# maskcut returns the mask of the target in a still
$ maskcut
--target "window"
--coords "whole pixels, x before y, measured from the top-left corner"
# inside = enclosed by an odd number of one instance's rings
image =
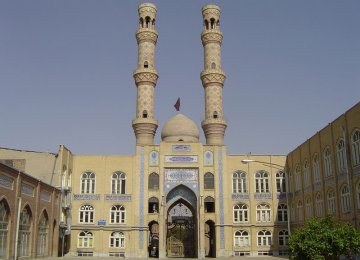
[[[277,192],[283,193],[281,192],[286,192],[286,187],[285,176],[284,172],[280,171],[279,170],[276,174],[276,186]]]
[[[148,17],[145,17],[145,26],[146,28],[150,28],[150,23],[151,25],[150,21],[150,17],[146,16]]]
[[[159,211],[159,200],[155,197],[151,197],[149,200],[148,209],[148,213],[158,213]]]
[[[145,61],[144,64],[144,68],[148,68],[149,66],[148,61]]]
[[[257,216],[256,220],[259,222],[270,222],[271,220],[271,210],[270,205],[265,204],[261,204],[259,205],[258,205],[256,210]]]
[[[118,172],[113,173],[112,178],[112,194],[125,194],[126,190],[126,174],[122,172],[118,171]]]
[[[153,172],[149,176],[148,188],[151,190],[158,190],[159,188],[159,176],[158,174]]]
[[[243,230],[239,230],[235,232],[234,237],[234,246],[237,247],[246,247],[250,245],[250,241],[248,231]]]
[[[316,216],[319,217],[323,216],[323,201],[321,197],[320,193],[319,191],[316,195]]]
[[[351,139],[351,145],[352,153],[353,165],[355,166],[360,164],[360,130],[357,130],[352,134]]]
[[[95,173],[91,172],[86,172],[82,174],[81,179],[81,193],[84,194],[94,194],[95,192]]]
[[[312,204],[311,199],[309,196],[307,199],[306,197],[305,205],[306,217],[308,218],[312,218]]]
[[[259,193],[265,193],[269,192],[269,174],[265,171],[260,171],[255,174],[256,192]]]
[[[313,168],[313,173],[314,183],[316,183],[320,182],[320,165],[319,161],[318,154],[315,154],[313,158],[312,164]]]
[[[303,219],[303,206],[302,201],[298,201],[297,206],[297,211],[298,221],[302,221]]]
[[[264,230],[262,230],[257,233],[257,246],[271,246],[272,244],[272,233],[270,231]]]
[[[37,251],[37,256],[47,256],[48,254],[48,249],[47,251],[48,245],[48,218],[46,212],[44,211],[41,216],[38,227],[38,232]]]
[[[213,61],[211,64],[211,69],[216,69],[216,65]]]
[[[296,165],[295,172],[295,187],[296,191],[297,191],[301,190],[302,186],[301,174],[300,167],[299,165]]]
[[[147,110],[144,110],[142,114],[143,119],[144,118],[148,118],[148,114]]]
[[[278,204],[277,218],[279,222],[286,222],[288,220],[287,211],[287,205],[285,204],[280,204],[279,206]]]
[[[335,194],[333,190],[332,192],[331,190],[327,192],[327,200],[328,210],[328,214],[335,214],[336,210]]]
[[[213,117],[214,119],[218,118],[218,114],[217,111],[214,111],[213,113]]]
[[[18,249],[18,255],[19,257],[23,257],[30,256],[31,235],[31,226],[32,218],[30,208],[27,206],[21,211],[20,216],[19,231],[19,235],[18,242],[19,240]]]
[[[287,230],[283,230],[279,231],[279,237],[278,235],[279,242],[279,246],[287,246],[288,242],[289,235]]]
[[[341,190],[341,204],[342,212],[345,213],[350,212],[351,210],[350,197],[350,193],[348,185],[344,185],[342,189]]]
[[[324,151],[323,158],[324,156],[324,167],[325,177],[328,177],[332,175],[331,157],[330,149],[328,146]]]
[[[235,204],[233,211],[234,223],[239,223],[248,222],[248,206],[244,204],[237,204],[236,206]]]
[[[110,247],[113,248],[125,248],[125,237],[124,233],[120,232],[112,232],[110,236]]]
[[[294,222],[295,220],[295,208],[294,204],[291,204],[290,209],[290,216],[291,222]]]
[[[89,205],[84,205],[80,207],[79,216],[79,222],[85,224],[89,224],[94,223],[94,210],[93,206]]]
[[[207,197],[206,197],[204,201],[205,207],[205,213],[211,213],[215,212],[215,202],[214,198],[213,198],[209,196]]]
[[[206,174],[205,172],[204,179],[204,189],[214,189],[214,175],[212,173],[208,172]]]
[[[6,259],[7,257],[8,237],[9,216],[9,210],[8,206],[4,200],[0,202],[0,259]]]
[[[78,236],[78,247],[81,248],[92,248],[93,246],[93,234],[91,232],[87,231],[81,231]]]
[[[115,205],[111,208],[110,215],[110,223],[113,224],[124,224],[125,222],[125,213],[126,215],[125,207],[121,205]]]
[[[343,139],[340,139],[337,144],[336,149],[337,149],[336,154],[337,152],[338,171],[339,174],[344,173],[346,170],[347,165],[346,162],[346,158],[345,143]]]
[[[246,193],[247,191],[247,177],[245,172],[237,171],[233,174],[233,193]]]
[[[304,184],[305,188],[306,187],[310,185],[310,176],[308,164],[307,159],[304,163],[303,168]]]

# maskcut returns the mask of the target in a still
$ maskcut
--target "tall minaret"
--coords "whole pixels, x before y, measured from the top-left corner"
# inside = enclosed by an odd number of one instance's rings
[[[136,118],[131,122],[136,136],[136,144],[141,146],[153,144],[153,141],[158,125],[157,121],[154,116],[154,90],[158,79],[158,75],[154,65],[155,47],[158,36],[155,26],[155,21],[157,9],[155,5],[150,3],[144,3],[139,5],[138,9],[139,17],[139,27],[136,33],[136,38],[138,46],[138,64],[136,69],[133,74],[137,88],[137,95]]]
[[[205,120],[202,121],[202,126],[206,139],[206,143],[212,145],[224,145],[224,136],[227,125],[226,121],[224,120],[222,100],[222,90],[225,79],[225,75],[221,68],[221,45],[223,37],[219,27],[220,9],[217,5],[205,5],[202,10],[204,25],[204,29],[201,35],[201,38],[204,49],[204,69],[201,73],[201,78],[205,93]]]

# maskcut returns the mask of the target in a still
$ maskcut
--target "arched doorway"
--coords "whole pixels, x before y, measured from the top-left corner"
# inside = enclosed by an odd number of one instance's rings
[[[158,258],[159,256],[159,226],[158,222],[154,221],[153,221],[149,223],[149,236],[148,247],[149,257],[153,257]]]
[[[166,243],[167,257],[181,257],[190,258],[197,257],[197,209],[196,196],[192,190],[183,185],[179,185],[169,192],[166,199],[167,205],[167,219],[166,223],[167,227]]]
[[[209,220],[205,222],[205,256],[208,257],[216,257],[216,243],[215,237],[216,239],[215,230],[215,223],[211,220]]]

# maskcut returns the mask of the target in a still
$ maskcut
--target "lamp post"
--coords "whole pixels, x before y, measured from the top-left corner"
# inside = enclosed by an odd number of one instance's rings
[[[285,176],[285,182],[286,194],[287,212],[287,219],[288,231],[289,235],[291,234],[290,223],[291,214],[289,200],[289,195],[288,190],[289,186],[288,183],[288,179],[285,171],[284,169]],[[240,161],[244,164],[249,164],[254,162],[263,164],[268,166],[271,167],[275,166],[281,168],[279,169],[283,169],[285,168],[285,166],[273,163],[271,161],[269,162],[259,161],[252,159],[244,159]]]

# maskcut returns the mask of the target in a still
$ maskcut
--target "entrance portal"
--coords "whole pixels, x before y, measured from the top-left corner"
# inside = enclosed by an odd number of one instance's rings
[[[190,258],[197,257],[197,239],[196,202],[196,196],[190,189],[182,185],[180,185],[170,192],[167,197],[168,208],[167,215],[167,224],[166,247],[168,257],[181,257]]]

